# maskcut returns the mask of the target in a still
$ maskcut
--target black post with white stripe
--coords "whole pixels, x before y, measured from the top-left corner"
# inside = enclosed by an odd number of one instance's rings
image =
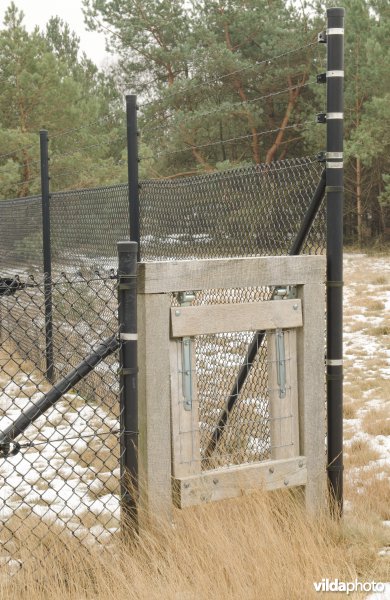
[[[130,525],[132,529],[138,530],[138,495],[139,491],[138,456],[138,387],[137,338],[137,261],[138,243],[126,241],[118,243],[118,256],[119,260],[118,279],[118,305],[120,357],[120,451],[122,522],[125,530]]]
[[[343,505],[343,352],[342,338],[343,316],[343,213],[344,191],[343,143],[344,77],[344,8],[329,8],[327,12],[327,29],[326,33],[327,51],[327,112],[326,117],[327,133],[326,180],[327,224],[327,408],[328,430],[328,477],[330,492],[333,499],[336,514],[341,516]]]

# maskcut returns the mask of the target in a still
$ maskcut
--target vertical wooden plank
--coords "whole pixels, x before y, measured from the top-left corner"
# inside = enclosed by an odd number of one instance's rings
[[[140,520],[144,517],[172,518],[171,442],[170,387],[169,341],[170,309],[170,296],[166,294],[138,295],[138,355],[139,373],[138,382],[139,404],[139,462],[140,484]]]
[[[281,459],[293,457],[299,455],[299,425],[298,402],[296,330],[284,330],[286,385],[286,393],[284,398],[280,398],[277,376],[277,364],[276,335],[274,331],[267,331],[268,389],[269,387],[270,417],[271,459]]]
[[[312,512],[318,512],[326,506],[326,465],[325,442],[325,370],[324,366],[325,334],[325,295],[323,283],[311,283],[298,287],[298,296],[302,299],[303,320],[304,326],[297,333],[298,367],[299,409],[300,419],[300,451],[307,459],[307,483],[305,489],[306,506]]]
[[[174,477],[183,477],[191,475],[199,474],[201,470],[200,453],[199,410],[199,406],[197,393],[196,370],[195,339],[191,339],[192,373],[192,410],[186,410],[184,406],[182,373],[183,369],[182,360],[182,339],[170,340],[170,353],[171,399],[172,431],[172,469]]]

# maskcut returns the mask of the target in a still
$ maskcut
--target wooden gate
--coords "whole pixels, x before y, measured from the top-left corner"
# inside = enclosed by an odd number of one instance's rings
[[[324,372],[325,258],[321,256],[299,256],[295,257],[263,257],[141,263],[139,268],[138,309],[139,353],[139,404],[140,426],[139,454],[142,504],[150,513],[171,515],[172,505],[183,507],[237,496],[258,488],[273,489],[305,485],[306,503],[311,510],[322,508],[325,497],[325,389]],[[250,392],[238,389],[234,413],[226,407],[226,391],[238,375],[248,342],[259,331],[266,331],[248,375]],[[220,428],[216,450],[210,453],[208,445],[216,427]],[[221,428],[221,414],[225,412],[225,424]],[[261,382],[256,372],[259,368],[262,372]],[[212,383],[206,386],[207,377]]]

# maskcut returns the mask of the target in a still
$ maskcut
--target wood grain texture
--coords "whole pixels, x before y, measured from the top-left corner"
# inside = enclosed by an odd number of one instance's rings
[[[174,501],[177,507],[183,508],[209,502],[237,497],[259,489],[272,490],[289,487],[305,485],[307,480],[306,461],[304,457],[297,457],[288,459],[263,462],[216,469],[202,473],[201,475],[174,479]]]
[[[313,283],[298,288],[298,295],[302,301],[304,327],[297,331],[298,373],[299,406],[300,444],[300,453],[307,457],[307,463],[308,481],[305,489],[306,505],[311,512],[318,512],[325,508],[326,502],[326,463],[325,440],[325,291],[323,283]]]
[[[195,306],[171,309],[171,329],[173,337],[178,337],[217,333],[230,332],[296,327],[302,326],[301,300],[285,300],[283,301],[269,301],[248,303]]]
[[[139,368],[138,383],[139,405],[139,458],[141,515],[165,517],[170,520],[172,516],[171,446],[170,381],[169,346],[169,319],[170,299],[168,295],[138,295],[138,362]]]
[[[236,288],[260,286],[290,285],[324,281],[325,265],[325,256],[277,256],[275,257],[260,257],[217,259],[206,259],[175,261],[164,261],[140,263],[138,270],[138,293],[149,294],[220,288]]]

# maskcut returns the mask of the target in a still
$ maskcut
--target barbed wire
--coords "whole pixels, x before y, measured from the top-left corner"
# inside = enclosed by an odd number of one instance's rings
[[[17,186],[21,187],[26,184],[32,181],[34,181],[41,178],[41,177],[40,173],[39,175],[33,177],[25,180],[23,180],[16,182],[9,182],[8,186]]]
[[[64,153],[57,153],[59,154],[54,153],[51,155],[52,159],[60,157],[62,158],[76,155],[82,151],[87,150],[92,148],[103,147],[103,146],[107,147],[109,144],[121,142],[126,142],[127,140],[126,135],[112,140],[109,140],[105,142],[101,142],[96,144],[92,144],[78,148],[72,152]]]
[[[99,118],[86,124],[80,126],[57,132],[53,134],[49,134],[50,141],[52,140],[69,135],[88,128],[100,123],[108,120],[111,116],[115,116],[113,112],[111,112]]]
[[[253,133],[224,140],[219,140],[199,145],[189,145],[188,147],[177,150],[169,151],[163,151],[155,153],[152,157],[141,157],[140,160],[144,161],[153,160],[157,156],[178,154],[181,153],[223,144],[230,143],[237,141],[241,141],[245,139],[249,139],[254,137],[258,137],[283,130],[296,129],[303,129],[306,124],[314,124],[313,120],[308,120],[301,123],[297,123],[260,132]]]
[[[211,115],[217,114],[222,112],[233,111],[238,107],[253,104],[260,101],[268,99],[274,96],[280,95],[295,89],[301,89],[313,85],[317,85],[317,82],[313,80],[305,83],[292,86],[251,99],[238,102],[234,102],[229,105],[219,106],[214,109],[197,114],[189,113],[191,114],[185,113],[185,119],[187,123],[190,120],[202,119]],[[166,128],[167,124],[163,124],[150,128],[146,127],[142,129],[142,133],[154,132]],[[181,125],[173,125],[174,128],[179,128]]]
[[[7,153],[1,154],[0,155],[0,159],[10,156],[11,156],[16,153],[20,152],[23,150],[28,150],[34,148],[36,144],[31,144],[33,145],[23,146],[18,148],[14,150]]]
[[[200,87],[208,86],[227,78],[258,67],[265,64],[270,64],[274,61],[289,55],[316,45],[319,42],[315,41],[301,46],[297,48],[290,50],[257,62],[253,66],[253,64],[247,66],[230,72],[224,75],[219,76],[194,85],[190,84],[190,88],[186,90],[179,90],[165,97],[164,100],[166,100],[184,93],[192,93],[196,89]],[[156,101],[155,99],[142,104],[141,108],[152,104]],[[190,82],[193,80],[187,80]]]
[[[105,188],[111,188],[111,187],[127,185],[128,181],[116,181],[115,183],[109,182],[97,184],[96,180],[88,186],[88,182],[82,187],[73,187],[72,184],[69,184],[69,187],[61,187],[52,190],[52,194],[67,194],[79,192],[90,192],[96,190],[101,190]]]
[[[19,167],[27,168],[26,167],[30,168],[33,165],[38,164],[42,161],[39,159],[37,160],[25,162],[21,162],[15,163],[16,165],[17,163]],[[8,165],[0,165],[0,171],[9,169]]]

